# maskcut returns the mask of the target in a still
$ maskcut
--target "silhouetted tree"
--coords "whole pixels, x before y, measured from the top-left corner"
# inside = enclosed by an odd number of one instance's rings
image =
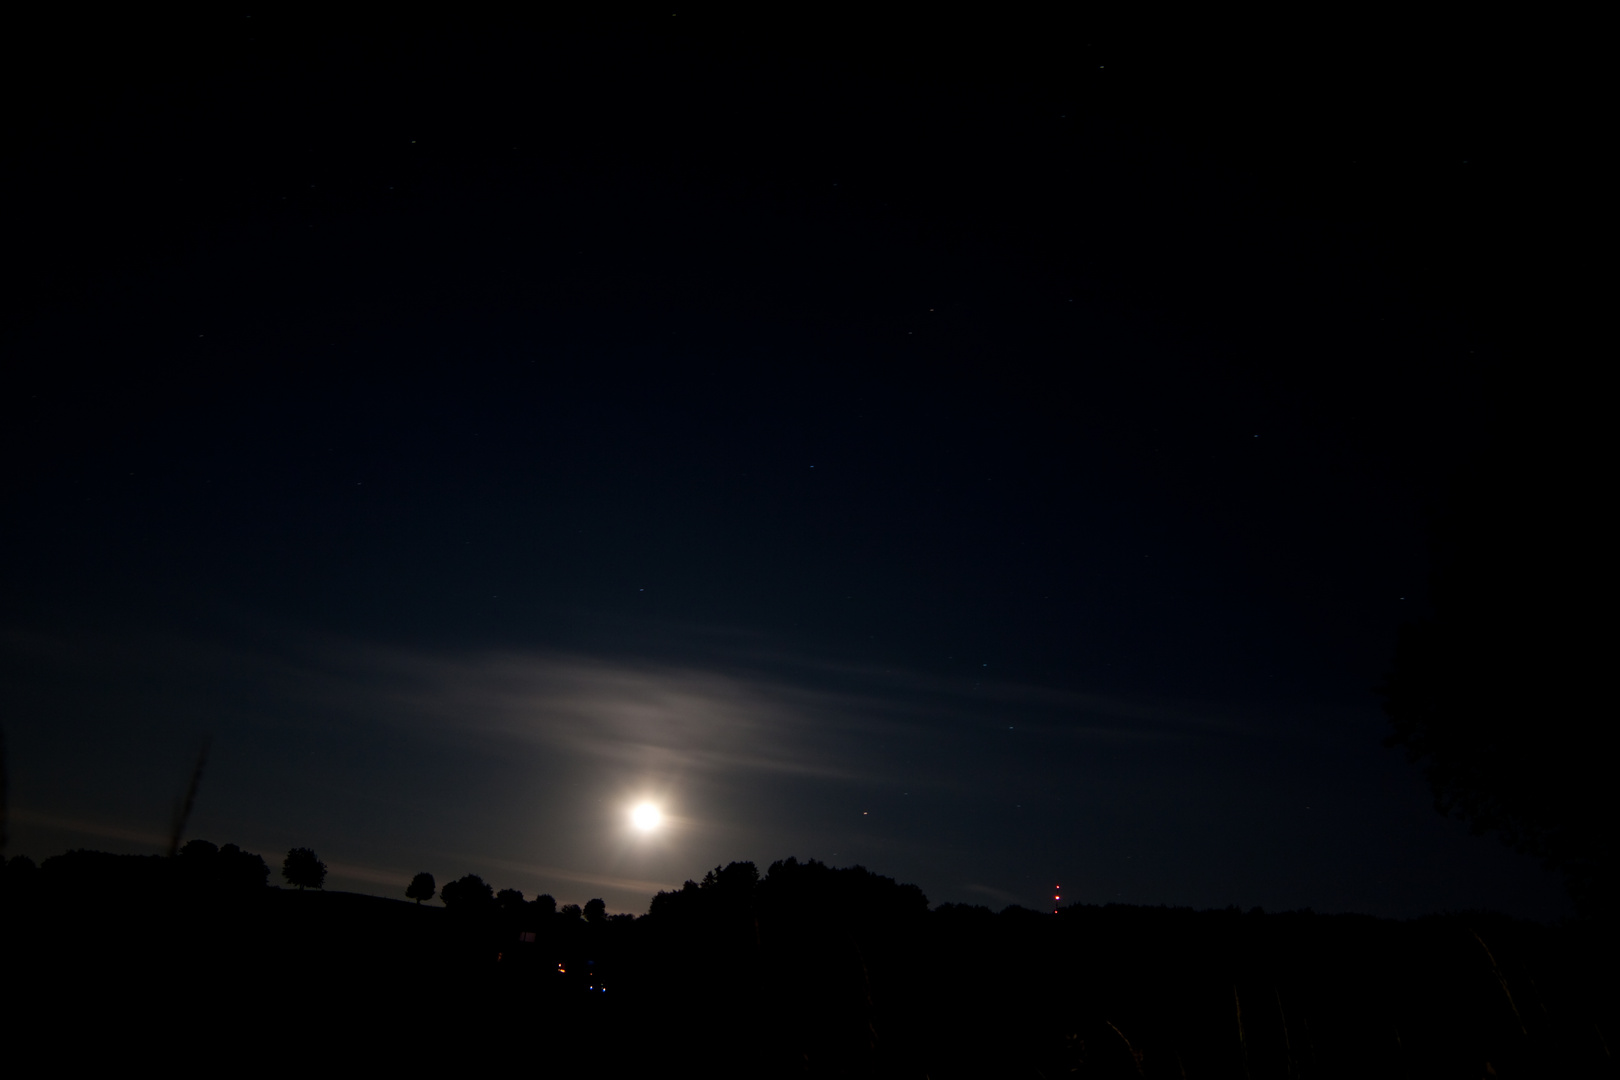
[[[754,862],[743,861],[716,867],[706,873],[701,883],[687,880],[679,891],[661,891],[652,899],[648,914],[669,918],[687,919],[701,916],[710,920],[735,921],[745,919],[752,913],[754,890],[759,881],[759,874]]]
[[[216,845],[201,839],[192,839],[178,849],[178,879],[186,890],[211,890],[219,885],[216,875],[218,868],[216,864],[219,850]]]
[[[232,843],[227,843],[220,848],[214,860],[216,878],[223,884],[235,889],[249,889],[262,888],[267,885],[270,873],[268,866],[261,855],[244,851]]]
[[[1576,423],[1574,434],[1523,423],[1521,435],[1496,441],[1459,475],[1446,510],[1433,529],[1432,618],[1402,626],[1392,669],[1380,689],[1392,728],[1385,745],[1401,747],[1424,768],[1439,812],[1467,820],[1476,834],[1489,832],[1562,873],[1580,910],[1613,913],[1617,894],[1617,822],[1607,764],[1608,722],[1599,722],[1595,704],[1608,698],[1598,673],[1607,671],[1605,635],[1593,630],[1590,613],[1606,609],[1612,526],[1593,493],[1603,485],[1583,471],[1609,458]]]
[[[495,894],[496,905],[505,915],[519,915],[525,911],[525,905],[523,893],[516,889],[504,889]]]
[[[0,862],[0,891],[15,894],[19,894],[31,888],[37,879],[39,873],[38,868],[32,859],[23,855],[12,856],[9,861]]]
[[[605,901],[599,898],[594,898],[587,901],[583,908],[582,913],[586,922],[595,924],[605,922],[607,917]]]
[[[648,915],[660,919],[677,919],[696,909],[700,888],[696,881],[687,878],[680,890],[669,891],[661,889],[650,901]]]
[[[813,859],[801,863],[792,857],[772,864],[757,891],[759,906],[776,918],[806,919],[883,930],[916,923],[928,914],[928,899],[916,885],[897,883],[894,879],[875,874],[861,866],[833,868]]]
[[[217,855],[220,849],[212,843],[202,839],[191,839],[178,851],[181,857],[197,861],[210,860]]]
[[[558,912],[559,918],[568,921],[575,921],[580,919],[582,915],[581,905],[573,904],[562,905]]]
[[[306,887],[322,888],[328,869],[311,848],[296,848],[289,851],[283,864],[282,875],[287,882],[302,891]]]
[[[547,919],[555,918],[557,912],[557,905],[555,899],[550,894],[541,894],[530,902],[530,907],[533,912]]]
[[[722,868],[718,866],[705,874],[701,887],[705,889],[715,889],[728,895],[737,896],[751,895],[754,887],[761,880],[756,866],[752,861],[731,862]]]
[[[418,905],[426,900],[431,900],[436,892],[436,882],[434,876],[427,872],[422,872],[415,875],[407,887],[405,894],[408,898],[415,900]]]
[[[446,907],[462,913],[474,913],[487,910],[493,906],[494,898],[493,889],[479,875],[469,874],[457,880],[448,883],[441,889],[440,898]]]
[[[171,895],[177,881],[184,882],[180,859],[154,855],[123,855],[84,849],[75,849],[45,859],[39,868],[40,880],[61,896],[125,894],[133,901]]]
[[[247,891],[266,886],[269,876],[269,868],[261,856],[243,851],[234,843],[218,847],[204,839],[192,839],[179,850],[177,865],[181,880],[190,888],[236,892]]]

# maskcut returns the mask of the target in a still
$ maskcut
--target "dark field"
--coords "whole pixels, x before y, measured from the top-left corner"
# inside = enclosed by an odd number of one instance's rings
[[[74,853],[8,882],[4,918],[7,1045],[52,1049],[64,1067],[168,1060],[183,1068],[333,1070],[502,1066],[538,1075],[859,1075],[909,1077],[1435,1077],[1612,1075],[1613,982],[1597,977],[1602,949],[1578,926],[1547,927],[1483,913],[1400,922],[1355,916],[1076,905],[1057,914],[927,904],[919,890],[860,870],[778,862],[762,877],[738,863],[679,893],[659,895],[649,916],[589,920],[527,904],[456,910],[373,897],[186,879],[180,860]]]

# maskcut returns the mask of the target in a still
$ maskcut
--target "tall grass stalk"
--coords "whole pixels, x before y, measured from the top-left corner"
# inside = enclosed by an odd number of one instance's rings
[[[1110,1027],[1126,1046],[1139,1077],[1144,1075],[1141,1056],[1120,1029],[1111,1021],[1105,1019],[1105,1023]]]
[[[1233,987],[1236,1015],[1244,1074],[1246,1078],[1252,1077],[1247,1050],[1246,1037],[1241,1008],[1241,1002],[1236,983]]]
[[[1528,1039],[1528,1031],[1523,1019],[1510,991],[1508,984],[1491,951],[1484,941],[1476,932],[1469,931],[1485,952],[1490,963],[1492,972],[1500,986],[1508,1002],[1521,1029],[1521,1033]]]
[[[1282,1022],[1285,1047],[1285,1065],[1286,1075],[1292,1080],[1295,1073],[1293,1056],[1285,1011],[1280,996],[1280,988],[1274,986],[1274,992]]]
[[[0,867],[5,863],[5,851],[9,838],[8,827],[9,788],[8,783],[8,766],[4,730],[0,727]]]
[[[183,802],[178,807],[173,820],[168,855],[172,858],[178,854],[185,827],[192,812],[209,749],[209,742],[205,738],[192,772]]]

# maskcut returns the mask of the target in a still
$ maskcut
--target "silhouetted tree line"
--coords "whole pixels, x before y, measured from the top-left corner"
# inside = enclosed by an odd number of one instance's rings
[[[499,916],[515,923],[542,925],[558,919],[566,921],[605,922],[610,918],[623,919],[634,918],[628,915],[608,916],[604,899],[594,898],[582,905],[568,904],[559,908],[555,898],[544,893],[528,901],[521,890],[509,888],[497,892],[477,874],[469,874],[445,885],[439,894],[442,903],[460,917]],[[416,875],[406,890],[406,897],[420,902],[432,898],[435,882],[432,874],[424,872]]]
[[[357,1063],[391,1053],[412,1069],[433,1055],[477,1052],[485,1060],[623,1076],[688,1071],[730,1076],[845,1075],[924,1077],[1046,1076],[1295,1078],[1317,1076],[1564,1076],[1612,1074],[1616,998],[1601,949],[1582,923],[1547,927],[1474,912],[1400,922],[1357,916],[1074,905],[1058,913],[930,903],[920,889],[862,869],[785,858],[761,873],[752,862],[732,862],[652,898],[646,916],[608,915],[601,899],[566,906],[466,875],[438,889],[430,874],[417,874],[399,899],[271,887],[262,858],[196,841],[171,858],[74,851],[37,865],[18,857],[4,866],[0,947],[9,978],[32,987],[16,1022],[64,1032],[84,1015],[122,1019],[141,1030],[185,1016],[193,1031],[236,1032],[246,1016],[302,1031],[315,1017],[328,1026],[308,1037],[353,1047]]]
[[[658,970],[679,971],[692,992],[689,1005],[703,1013],[727,1015],[754,1055],[773,1069],[809,1068],[813,1071],[849,1065],[865,1069],[898,1067],[908,1060],[904,1050],[906,1023],[894,1023],[901,1002],[914,987],[912,959],[930,914],[923,891],[858,867],[833,868],[815,860],[786,859],[773,863],[762,877],[752,862],[734,862],[652,898],[637,961]],[[668,1037],[676,1041],[681,1030],[701,1030],[703,1026],[676,1010]]]
[[[43,888],[55,895],[90,895],[108,893],[126,902],[186,895],[218,897],[256,892],[265,887],[271,871],[262,857],[228,843],[221,847],[196,838],[182,847],[176,857],[121,855],[78,848],[46,859],[37,866],[25,856],[14,857],[6,864],[2,887],[9,893]]]
[[[634,961],[645,966],[632,984],[657,1016],[660,979],[680,978],[682,1003],[665,1005],[663,1039],[680,1046],[682,1032],[730,1031],[771,1074],[932,1076],[1224,1076],[1265,1077],[1411,1075],[1520,1075],[1561,1076],[1611,1068],[1614,991],[1604,986],[1594,957],[1600,946],[1578,925],[1543,927],[1481,912],[1400,922],[1357,916],[1072,905],[1056,916],[1013,906],[995,914],[985,907],[945,904],[931,910],[921,890],[864,870],[789,859],[773,864],[762,877],[751,863],[734,863],[654,898],[647,917],[637,921]]]
[[[1563,401],[1548,415],[1536,416],[1528,405],[1504,424],[1507,429],[1460,471],[1432,531],[1432,618],[1403,624],[1392,668],[1381,688],[1392,729],[1385,745],[1401,747],[1424,768],[1440,812],[1467,820],[1476,833],[1490,833],[1562,874],[1581,914],[1613,923],[1620,898],[1620,811],[1613,796],[1609,747],[1615,722],[1608,681],[1610,640],[1602,620],[1613,605],[1614,518],[1607,505],[1610,426],[1604,417],[1582,416]]]

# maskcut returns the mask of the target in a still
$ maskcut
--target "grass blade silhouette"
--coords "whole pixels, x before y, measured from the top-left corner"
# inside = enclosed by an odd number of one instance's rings
[[[173,858],[178,853],[185,828],[192,811],[209,750],[209,741],[205,738],[192,772],[184,799],[177,809],[172,825],[168,855]]]
[[[1124,1044],[1130,1056],[1138,1076],[1145,1076],[1142,1064],[1142,1057],[1117,1025],[1110,1021],[1105,1019],[1105,1024],[1112,1029]]]
[[[1243,1071],[1245,1078],[1249,1078],[1253,1075],[1250,1070],[1247,1049],[1246,1037],[1241,1008],[1241,1000],[1235,983],[1233,987],[1235,1008],[1240,1044],[1242,1055]]]
[[[8,842],[8,809],[9,805],[8,766],[4,730],[0,727],[0,866],[4,866],[6,849]]]
[[[1280,996],[1280,987],[1274,987],[1274,993],[1276,997],[1279,1014],[1282,1020],[1282,1027],[1284,1040],[1286,1075],[1292,1080],[1295,1074],[1295,1064],[1285,1011]]]
[[[1494,955],[1480,936],[1475,932],[1469,931],[1484,951],[1490,963],[1492,973],[1500,986],[1521,1029],[1521,1033],[1528,1039],[1528,1031],[1523,1018],[1508,986],[1507,981],[1495,959]]]

